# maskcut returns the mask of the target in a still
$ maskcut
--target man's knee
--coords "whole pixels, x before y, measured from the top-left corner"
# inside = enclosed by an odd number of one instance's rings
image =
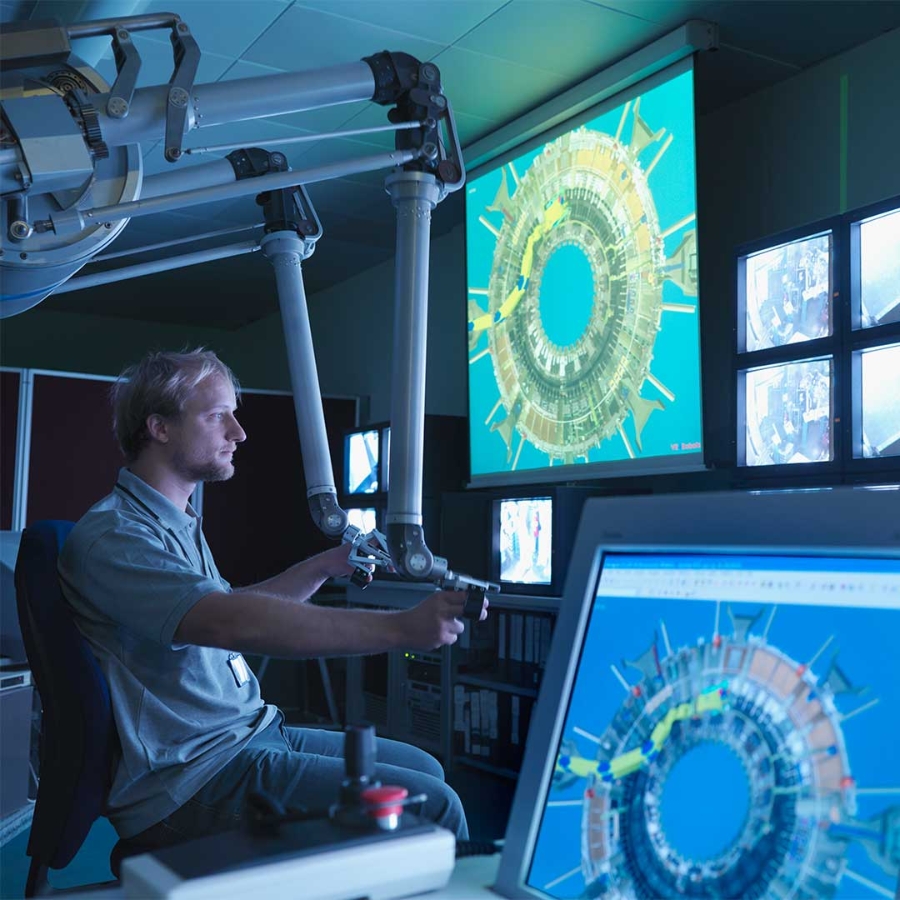
[[[442,781],[438,783],[433,783],[426,810],[433,814],[429,817],[438,824],[454,833],[458,840],[467,840],[469,836],[466,817],[460,798],[450,786]]]
[[[383,764],[396,766],[418,772],[443,781],[445,777],[443,767],[431,754],[413,745],[387,739],[379,739],[376,752],[376,761]]]

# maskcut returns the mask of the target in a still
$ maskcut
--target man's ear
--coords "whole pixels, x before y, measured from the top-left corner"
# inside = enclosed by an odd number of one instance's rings
[[[168,427],[166,419],[161,414],[151,414],[146,421],[146,427],[152,439],[164,444],[168,442]]]

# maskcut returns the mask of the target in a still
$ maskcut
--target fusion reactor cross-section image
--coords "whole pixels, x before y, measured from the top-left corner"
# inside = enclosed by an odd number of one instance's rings
[[[643,647],[621,647],[627,658],[611,664],[607,653],[596,660],[594,699],[619,681],[622,691],[600,711],[589,692],[592,679],[579,672],[582,695],[573,697],[554,770],[542,828],[554,836],[539,839],[531,882],[556,897],[660,898],[675,897],[810,900],[824,898],[893,898],[900,873],[900,788],[879,785],[896,755],[900,686],[895,667],[882,668],[891,659],[888,638],[872,638],[828,610],[741,603],[666,602],[630,612],[648,625]],[[867,674],[881,673],[877,684],[855,684],[848,672],[868,664]],[[574,870],[559,863],[565,844],[580,862]],[[610,618],[595,615],[592,628],[610,629]],[[873,613],[887,629],[897,614]],[[679,645],[673,636],[690,637],[694,639]],[[704,614],[710,619],[705,629],[698,628]],[[830,634],[818,628],[828,621]],[[839,639],[851,645],[835,649]]]
[[[700,451],[701,440],[695,179],[691,72],[686,72],[471,182],[467,197],[468,322],[472,475],[582,463],[633,459]]]

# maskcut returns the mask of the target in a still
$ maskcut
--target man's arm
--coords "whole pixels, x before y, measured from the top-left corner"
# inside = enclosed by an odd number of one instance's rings
[[[264,581],[246,588],[236,589],[237,593],[245,594],[249,593],[268,594],[286,599],[305,602],[330,578],[351,575],[355,568],[347,561],[351,548],[350,544],[342,544],[295,564],[284,571]]]
[[[432,649],[455,642],[465,628],[460,620],[465,604],[465,592],[442,591],[434,593],[409,610],[386,612],[322,607],[250,589],[230,593],[214,592],[200,599],[183,618],[175,634],[175,643],[187,643],[289,658],[366,654],[398,649]],[[487,615],[486,600],[481,618]]]

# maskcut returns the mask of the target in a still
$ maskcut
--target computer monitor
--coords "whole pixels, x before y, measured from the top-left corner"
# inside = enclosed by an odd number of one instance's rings
[[[553,514],[553,496],[503,498],[495,503],[495,514],[498,518],[499,581],[503,584],[534,585],[550,585],[552,580]]]
[[[378,509],[374,507],[351,507],[344,510],[347,512],[349,524],[353,525],[358,528],[365,534],[367,534],[374,530],[378,529],[379,515]]]
[[[381,435],[377,428],[350,431],[345,436],[345,494],[375,493],[384,490],[380,483]]]
[[[900,622],[900,493],[845,488],[818,492],[682,495],[587,500],[514,802],[495,890],[507,897],[892,897],[897,886],[900,812],[894,749],[900,744],[900,669],[896,657]]]

